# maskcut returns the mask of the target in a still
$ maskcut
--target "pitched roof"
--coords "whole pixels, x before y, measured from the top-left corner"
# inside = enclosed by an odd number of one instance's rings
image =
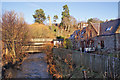
[[[73,32],[74,33],[70,35],[69,39],[74,39],[76,35],[80,32],[80,29],[76,30]]]
[[[76,30],[74,32],[75,35],[79,33],[80,29]]]
[[[84,38],[84,33],[86,33],[86,29],[88,28],[84,27],[79,34],[80,36],[80,38]]]
[[[100,29],[100,35],[103,35],[106,34],[104,35],[109,34],[114,34],[118,28],[120,24],[120,17],[119,19],[113,20],[106,22],[100,24],[101,28]]]
[[[82,39],[85,32],[86,34],[86,27],[85,27],[81,30],[79,29],[74,31],[73,34],[70,35],[69,39],[74,39],[77,34],[77,38],[78,36],[79,35]]]
[[[93,27],[96,31],[99,35],[100,29],[100,23],[91,23]]]

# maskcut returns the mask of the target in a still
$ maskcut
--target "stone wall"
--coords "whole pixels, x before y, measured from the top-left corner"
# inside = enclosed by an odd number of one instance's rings
[[[116,34],[116,50],[120,50],[120,34]]]
[[[97,36],[93,38],[94,42],[94,44],[95,48],[98,44],[99,43],[101,43],[101,41],[104,41],[104,49],[108,51],[120,50],[120,34],[117,34],[113,35],[109,35]]]
[[[86,32],[88,36],[88,38],[94,37],[97,36],[97,33],[93,27],[92,23],[88,25],[90,26],[87,27],[87,32]],[[90,36],[90,35],[90,30],[92,34],[92,36]],[[95,23],[94,22],[94,24],[95,24]]]

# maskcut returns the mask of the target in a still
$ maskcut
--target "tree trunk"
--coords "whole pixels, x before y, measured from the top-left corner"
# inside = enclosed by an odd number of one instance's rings
[[[14,57],[16,57],[15,50],[14,40],[13,39],[12,45],[12,49]]]

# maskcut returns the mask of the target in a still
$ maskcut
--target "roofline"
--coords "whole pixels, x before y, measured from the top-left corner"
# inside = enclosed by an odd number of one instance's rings
[[[119,20],[120,18],[116,18],[118,19],[115,19],[108,21],[102,23],[112,22],[111,21]],[[102,24],[101,22],[100,24]]]
[[[112,20],[102,23],[101,22],[100,25],[101,27],[101,24],[103,24],[103,25],[107,23],[111,23],[110,22],[118,20],[119,22],[120,18]],[[120,25],[118,22],[117,27],[113,33],[115,33],[119,27]],[[101,29],[102,28],[100,28],[100,29]],[[101,32],[100,31],[100,33],[101,33]]]
[[[91,24],[94,28],[97,33],[99,33],[94,26],[92,22],[90,22]]]

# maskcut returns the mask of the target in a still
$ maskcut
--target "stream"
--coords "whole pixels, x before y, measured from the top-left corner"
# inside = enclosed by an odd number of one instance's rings
[[[44,58],[46,55],[47,54],[41,53],[34,53],[36,54],[32,53],[34,54],[29,54],[29,55],[23,62],[20,66],[20,69],[22,70],[19,70],[11,68],[6,72],[10,72],[8,73],[12,75],[12,78],[51,78],[51,77],[47,71],[47,64]]]

